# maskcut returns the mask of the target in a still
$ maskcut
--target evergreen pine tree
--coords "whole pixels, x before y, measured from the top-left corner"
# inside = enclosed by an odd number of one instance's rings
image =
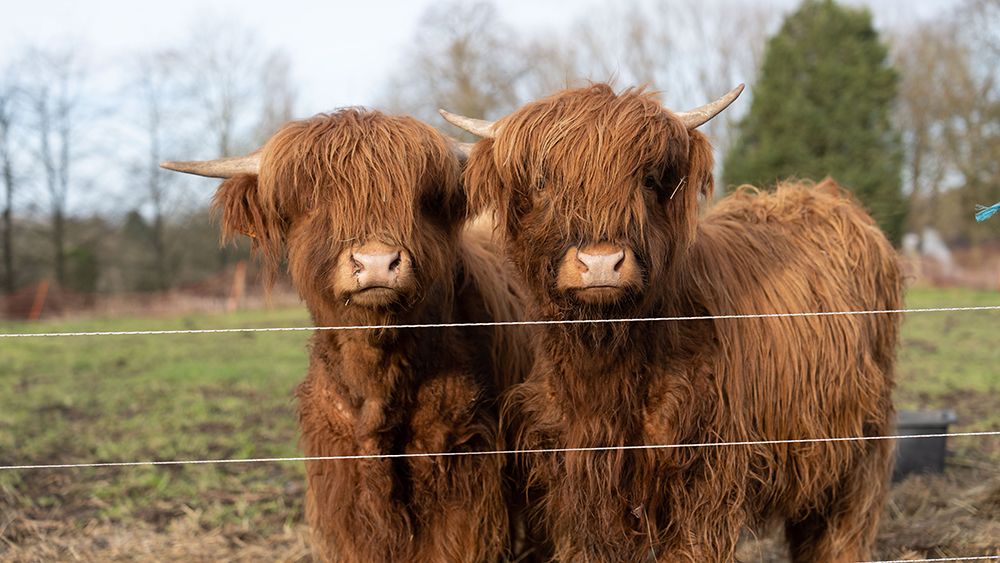
[[[890,110],[898,89],[899,73],[888,63],[888,50],[873,27],[870,11],[840,6],[832,0],[805,0],[798,11],[788,16],[779,32],[769,41],[759,80],[754,87],[750,111],[738,125],[737,139],[724,164],[723,182],[727,185],[748,183],[765,187],[792,176],[817,180],[829,175],[850,190],[860,200],[895,244],[901,239],[908,204],[901,191],[902,152],[898,136],[890,124]]]

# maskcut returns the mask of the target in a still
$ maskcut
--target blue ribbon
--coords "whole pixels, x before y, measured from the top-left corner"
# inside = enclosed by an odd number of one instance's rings
[[[975,205],[977,212],[975,216],[978,223],[985,220],[992,216],[1000,210],[1000,202],[991,206]]]

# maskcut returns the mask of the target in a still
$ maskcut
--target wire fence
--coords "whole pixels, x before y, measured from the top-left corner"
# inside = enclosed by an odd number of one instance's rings
[[[553,448],[522,450],[502,450],[458,452],[445,452],[324,456],[201,460],[174,460],[131,462],[103,462],[71,464],[0,466],[0,470],[138,466],[201,464],[252,463],[333,460],[352,460],[474,456],[497,455],[514,455],[556,453],[617,451],[746,446],[869,441],[928,438],[955,437],[1000,436],[1000,431],[890,436],[852,437],[728,442],[718,442],[683,444],[654,444],[615,446],[604,446],[569,448]]]
[[[339,331],[360,330],[452,328],[590,324],[600,324],[634,322],[657,322],[738,319],[816,317],[879,314],[900,314],[938,312],[1000,310],[1000,306],[977,306],[969,307],[850,311],[729,315],[684,316],[635,318],[601,319],[540,320],[536,321],[506,321],[466,323],[411,324],[305,327],[206,329],[87,332],[43,333],[10,333],[0,334],[0,338],[55,337],[107,336],[142,335],[198,334],[260,332],[319,331]]]
[[[295,457],[233,459],[179,460],[0,466],[0,471],[69,468],[222,464],[269,463],[332,460],[357,460],[383,458],[446,457],[484,455],[522,455],[563,453],[717,447],[734,447],[829,442],[851,442],[873,440],[904,440],[925,438],[999,436],[1000,431],[859,437],[678,444],[635,445],[575,448],[557,448],[522,450],[498,450],[478,452],[453,452]],[[866,311],[853,311],[673,317],[488,322],[480,323],[461,323],[307,327],[282,327],[211,329],[40,333],[14,333],[0,334],[0,338],[66,337],[189,334],[310,331],[338,331],[374,329],[395,329],[399,330],[439,328],[596,324],[631,322],[671,322],[730,319],[816,317],[873,314],[904,314],[944,312],[1000,310],[1000,306],[975,306]],[[1000,562],[1000,554],[979,556],[905,560],[920,563],[960,561],[989,561]],[[869,561],[861,563],[890,563],[890,561]]]
[[[670,322],[702,320],[814,317],[877,314],[900,314],[944,312],[1000,310],[1000,306],[971,306],[934,308],[762,314],[610,319],[589,319],[463,323],[304,327],[274,327],[252,328],[121,331],[46,333],[14,333],[0,334],[0,338],[37,337],[76,337],[142,335],[242,333],[249,332],[332,331],[375,329],[412,329],[477,327],[594,324],[626,322]],[[315,460],[347,460],[484,455],[512,455],[601,451],[746,446],[828,442],[842,442],[872,440],[981,436],[1000,436],[1000,431],[892,436],[854,437],[685,444],[668,444],[522,450],[500,450],[480,452],[450,452],[394,454],[352,455],[317,457],[297,457],[234,459],[150,461],[0,466],[0,470],[168,465],[285,462]]]

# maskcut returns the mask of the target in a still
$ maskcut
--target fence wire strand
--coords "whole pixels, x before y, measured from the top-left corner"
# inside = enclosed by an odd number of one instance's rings
[[[380,454],[262,458],[206,460],[173,460],[134,462],[102,462],[75,464],[0,466],[0,470],[105,467],[212,464],[235,463],[257,463],[303,461],[352,460],[472,456],[485,455],[512,455],[558,453],[643,450],[713,447],[726,447],[809,443],[854,442],[858,441],[953,437],[1000,436],[1000,431],[975,432],[890,436],[824,438],[785,440],[744,441],[740,442],[716,442],[685,444],[665,444],[585,447],[575,448],[553,448],[522,450],[500,450],[484,451]]]
[[[878,561],[858,562],[861,563],[929,563],[955,561],[966,561],[989,560],[1000,561],[1000,554],[996,555],[975,556],[965,557],[954,557],[946,558],[924,559],[910,559],[900,560]]]
[[[259,332],[322,331],[338,331],[372,329],[413,329],[436,328],[479,327],[590,324],[599,324],[629,322],[655,322],[734,319],[812,317],[881,314],[1000,310],[999,306],[986,306],[912,309],[847,311],[829,312],[787,313],[730,315],[599,319],[546,320],[532,321],[506,321],[466,323],[413,324],[368,325],[358,326],[293,327],[167,330],[46,333],[12,333],[0,334],[0,338],[57,337],[145,335],[234,333]]]
[[[399,329],[508,326],[630,322],[656,322],[725,319],[776,318],[876,314],[998,310],[1000,306],[961,307],[859,311],[792,313],[679,317],[653,317],[649,318],[522,321],[501,321],[497,322],[315,327],[204,329],[153,331],[136,331],[0,334],[0,338],[34,337],[147,335],[306,331],[319,330]],[[166,465],[230,463],[273,462],[320,460],[352,460],[444,456],[532,454],[598,451],[665,449],[689,447],[774,445],[783,444],[921,438],[948,436],[959,437],[1000,435],[1000,432],[973,432],[967,433],[861,437],[685,444],[617,446],[576,448],[560,448],[529,450],[499,450],[483,452],[454,452],[362,455],[211,460],[124,462],[106,462],[74,464],[0,466],[0,470]]]

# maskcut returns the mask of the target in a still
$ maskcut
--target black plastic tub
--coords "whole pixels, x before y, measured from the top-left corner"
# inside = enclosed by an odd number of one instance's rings
[[[957,415],[951,410],[928,410],[924,411],[902,411],[898,412],[896,436],[909,436],[936,435],[931,437],[896,439],[896,458],[892,481],[900,481],[909,474],[930,473],[942,473],[944,468],[948,425],[957,423]]]

